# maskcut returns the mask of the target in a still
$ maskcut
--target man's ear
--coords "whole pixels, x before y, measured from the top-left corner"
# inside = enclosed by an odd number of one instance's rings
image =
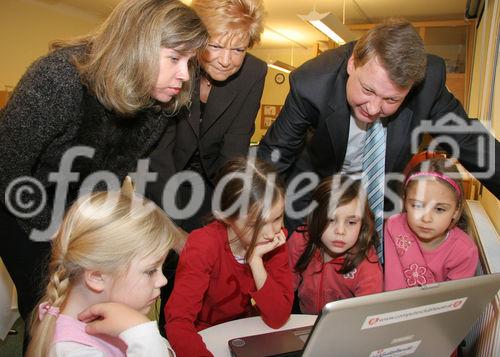
[[[86,286],[92,290],[92,291],[97,292],[99,293],[103,291],[105,286],[105,281],[104,274],[99,271],[87,270],[85,270],[84,277]]]
[[[347,66],[347,73],[350,75],[354,72],[355,68],[354,59],[353,55],[351,55],[348,61]]]

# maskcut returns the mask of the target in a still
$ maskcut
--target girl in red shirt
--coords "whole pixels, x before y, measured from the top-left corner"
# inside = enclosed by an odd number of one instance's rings
[[[173,292],[165,308],[167,336],[178,357],[189,356],[211,356],[197,331],[217,324],[254,315],[260,315],[265,323],[273,328],[279,328],[288,320],[293,302],[292,272],[289,265],[285,233],[283,229],[284,197],[282,185],[274,179],[277,175],[270,165],[261,161],[238,159],[227,163],[223,169],[214,194],[213,207],[215,220],[203,228],[194,231],[189,235],[180,257]]]
[[[317,206],[308,217],[306,226],[300,227],[292,235],[287,243],[290,257],[290,262],[295,274],[294,287],[297,291],[301,313],[318,314],[326,303],[346,298],[382,292],[383,288],[383,275],[375,249],[377,237],[374,227],[374,220],[360,181],[346,177],[334,176],[323,180],[313,194],[313,199]]]

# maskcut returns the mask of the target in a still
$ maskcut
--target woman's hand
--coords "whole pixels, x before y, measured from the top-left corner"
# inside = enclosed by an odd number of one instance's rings
[[[118,337],[121,332],[133,327],[150,321],[145,315],[123,304],[110,302],[108,303],[101,303],[93,305],[78,314],[78,319],[83,322],[87,323],[86,332],[90,334],[104,334],[116,337]]]

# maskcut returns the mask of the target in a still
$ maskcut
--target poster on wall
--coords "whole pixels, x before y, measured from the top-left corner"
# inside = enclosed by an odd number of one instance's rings
[[[279,114],[282,107],[282,105],[261,104],[261,129],[265,129],[264,130],[268,129],[271,125],[276,119]]]

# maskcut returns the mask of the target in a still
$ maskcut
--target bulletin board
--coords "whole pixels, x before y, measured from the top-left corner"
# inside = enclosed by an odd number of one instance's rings
[[[261,106],[261,118],[260,127],[265,130],[269,128],[276,119],[280,112],[282,107],[282,105],[263,104]]]

